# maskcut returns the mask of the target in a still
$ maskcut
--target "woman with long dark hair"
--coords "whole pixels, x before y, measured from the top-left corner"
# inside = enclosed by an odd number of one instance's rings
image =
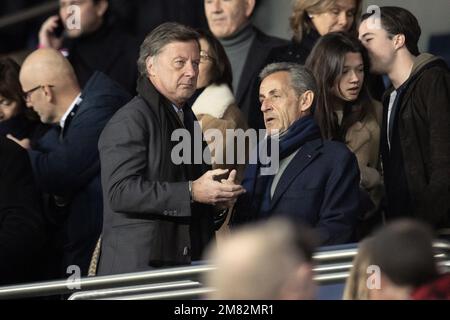
[[[352,152],[356,155],[361,173],[361,187],[369,192],[372,200],[375,204],[379,203],[382,181],[379,169],[379,148],[381,117],[381,105],[372,99],[366,87],[366,81],[369,65],[365,49],[356,38],[346,33],[337,32],[324,35],[316,44],[306,62],[306,66],[312,71],[316,78],[318,86],[318,91],[316,97],[317,102],[315,116],[323,137],[330,140],[340,141],[346,144]]]
[[[33,144],[47,131],[48,127],[40,122],[38,115],[31,109],[27,109],[25,100],[22,95],[22,89],[19,80],[19,75],[20,67],[15,61],[9,58],[2,58],[0,61],[0,135],[4,136],[11,135],[20,140],[27,138]]]

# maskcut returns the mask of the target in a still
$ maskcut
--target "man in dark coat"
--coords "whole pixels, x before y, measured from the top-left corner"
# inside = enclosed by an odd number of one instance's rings
[[[138,55],[138,42],[118,27],[114,26],[109,16],[108,7],[108,0],[89,0],[81,1],[75,6],[69,5],[74,2],[70,0],[60,0],[60,6],[59,15],[49,17],[43,24],[39,33],[39,44],[41,48],[51,48],[62,51],[68,58],[74,69],[82,89],[95,71],[101,71],[117,82],[132,94],[135,93],[137,73],[136,62]],[[62,22],[63,33],[58,34],[58,26]],[[79,11],[79,17],[76,16]]]
[[[32,169],[26,152],[10,140],[0,136],[0,285],[28,282],[39,280],[35,278],[46,238],[43,218],[37,190],[35,186]]]
[[[267,63],[268,58],[272,49],[282,45],[287,44],[287,41],[274,37],[268,36],[251,24],[250,18],[255,8],[255,0],[234,0],[230,1],[218,0],[204,2],[205,8],[205,12],[210,30],[220,41],[224,47],[231,64],[233,73],[233,90],[236,98],[236,102],[247,118],[249,127],[256,129],[264,129],[264,123],[258,98],[259,82],[258,75]]]
[[[313,75],[305,68],[297,64],[287,63],[276,63],[268,66],[261,73],[260,99],[268,136],[259,147],[259,155],[263,154],[265,142],[272,145],[279,138],[279,148],[270,152],[270,163],[273,171],[267,170],[263,164],[268,162],[261,157],[257,164],[251,164],[247,166],[242,184],[247,192],[238,199],[231,221],[232,226],[280,215],[290,218],[296,223],[309,225],[319,233],[321,245],[332,245],[352,242],[359,211],[359,171],[355,156],[341,143],[322,140],[319,129],[310,111],[314,108],[316,85]],[[278,169],[275,165],[277,156],[279,161]]]
[[[184,264],[200,259],[203,249],[214,236],[213,205],[230,202],[243,192],[242,187],[233,183],[237,172],[231,171],[227,184],[215,181],[228,170],[209,171],[202,157],[203,153],[194,151],[195,145],[202,146],[201,128],[197,127],[197,133],[194,132],[194,115],[191,109],[185,107],[185,103],[195,92],[200,58],[198,34],[191,29],[176,23],[166,23],[153,30],[142,43],[138,67],[141,75],[138,81],[138,96],[116,113],[104,129],[99,142],[104,198],[104,222],[99,269],[99,275],[133,272],[159,267]],[[174,136],[188,136],[181,161],[174,140]]]
[[[368,49],[372,71],[381,74],[386,74],[393,84],[384,95],[384,112],[381,139],[381,151],[386,191],[386,212],[388,220],[398,217],[414,217],[426,222],[436,229],[450,227],[450,72],[444,61],[429,54],[419,54],[418,43],[421,32],[417,19],[407,10],[397,7],[381,7],[381,24],[379,28],[373,27],[380,21],[368,14],[363,16],[363,21],[359,29],[359,36],[364,46]]]
[[[80,267],[82,275],[86,275],[91,257],[102,228],[102,192],[100,180],[100,164],[97,146],[99,136],[107,122],[117,110],[131,99],[127,92],[102,73],[95,73],[81,91],[72,67],[62,54],[52,49],[40,49],[31,54],[24,62],[20,75],[20,80],[27,99],[28,106],[32,106],[44,123],[60,124],[39,140],[35,149],[29,149],[29,154],[38,186],[51,197],[51,217],[57,226],[58,234],[57,241],[62,246],[64,274],[67,267],[73,265]],[[22,146],[27,147],[27,141],[18,141]]]

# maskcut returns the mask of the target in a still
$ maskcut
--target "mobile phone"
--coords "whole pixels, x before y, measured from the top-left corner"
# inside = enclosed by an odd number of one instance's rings
[[[60,38],[62,35],[64,31],[64,26],[60,17],[59,17],[57,21],[57,26],[53,31],[53,33],[56,38]]]

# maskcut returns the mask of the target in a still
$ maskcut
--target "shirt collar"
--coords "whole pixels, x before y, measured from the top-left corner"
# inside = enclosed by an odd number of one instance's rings
[[[77,95],[77,96],[74,100],[61,119],[59,123],[60,127],[63,128],[64,128],[65,123],[69,115],[75,107],[77,105],[82,102],[81,95],[81,93]]]

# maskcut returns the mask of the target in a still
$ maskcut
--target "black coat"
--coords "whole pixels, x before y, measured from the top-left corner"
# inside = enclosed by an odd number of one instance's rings
[[[48,218],[56,223],[58,231],[58,245],[63,245],[63,269],[70,265],[78,265],[81,269],[83,275],[87,274],[89,263],[96,243],[101,232],[103,204],[100,176],[100,163],[97,145],[100,134],[107,122],[119,108],[128,102],[132,98],[119,85],[101,73],[95,73],[87,84],[81,94],[82,102],[73,109],[71,121],[67,120],[62,134],[60,128],[56,127],[39,140],[37,147],[29,153],[37,183],[43,192],[51,195],[51,200],[55,195],[63,199],[66,204],[62,207],[54,207]]]
[[[172,106],[153,86],[148,79],[141,78],[142,89],[138,90],[140,94],[116,113],[106,126],[100,138],[99,144],[104,198],[104,222],[101,253],[98,272],[101,275],[134,272],[158,267],[185,264],[200,259],[204,248],[214,235],[214,225],[212,213],[212,207],[195,203],[191,204],[188,184],[188,180],[195,180],[207,171],[208,167],[204,165],[175,164],[171,159],[171,152],[176,143],[171,141],[172,132],[183,127]],[[190,108],[185,108],[185,126],[191,133],[195,117]]]
[[[440,59],[427,54],[423,54],[417,58],[410,77],[404,85],[404,92],[394,117],[390,152],[388,147],[386,123],[389,98],[392,88],[386,92],[384,100],[384,116],[380,144],[384,173],[384,178],[387,196],[387,214],[389,219],[399,216],[412,216],[427,222],[436,228],[450,227],[450,72],[444,61]],[[409,208],[409,212],[404,211]]]
[[[256,28],[254,28],[256,36],[250,48],[239,84],[239,87],[234,89],[237,104],[247,118],[249,127],[256,129],[265,129],[263,115],[260,109],[261,108],[261,104],[259,100],[259,87],[260,85],[259,74],[268,63],[269,53],[275,48],[284,45],[288,42],[282,39],[276,38],[265,34]]]
[[[83,88],[95,71],[99,71],[105,74],[118,83],[131,94],[134,95],[136,91],[137,68],[137,64],[139,45],[135,39],[107,22],[105,22],[101,28],[93,33],[88,35],[73,39],[66,39],[62,46],[68,50],[68,58],[74,69],[81,86]]]
[[[45,240],[45,228],[38,195],[35,185],[32,171],[27,152],[15,143],[3,137],[0,137],[0,285],[34,281],[38,267]]]
[[[320,237],[320,245],[334,245],[351,242],[353,238],[359,213],[359,170],[355,156],[341,143],[315,139],[304,144],[290,162],[281,176],[270,203],[270,216],[282,216],[290,218],[295,222],[307,225],[315,229]],[[258,199],[257,195],[247,192],[238,199],[231,221],[231,226],[263,219],[260,213],[260,204],[254,199]],[[244,185],[249,183],[245,178],[243,182]]]

